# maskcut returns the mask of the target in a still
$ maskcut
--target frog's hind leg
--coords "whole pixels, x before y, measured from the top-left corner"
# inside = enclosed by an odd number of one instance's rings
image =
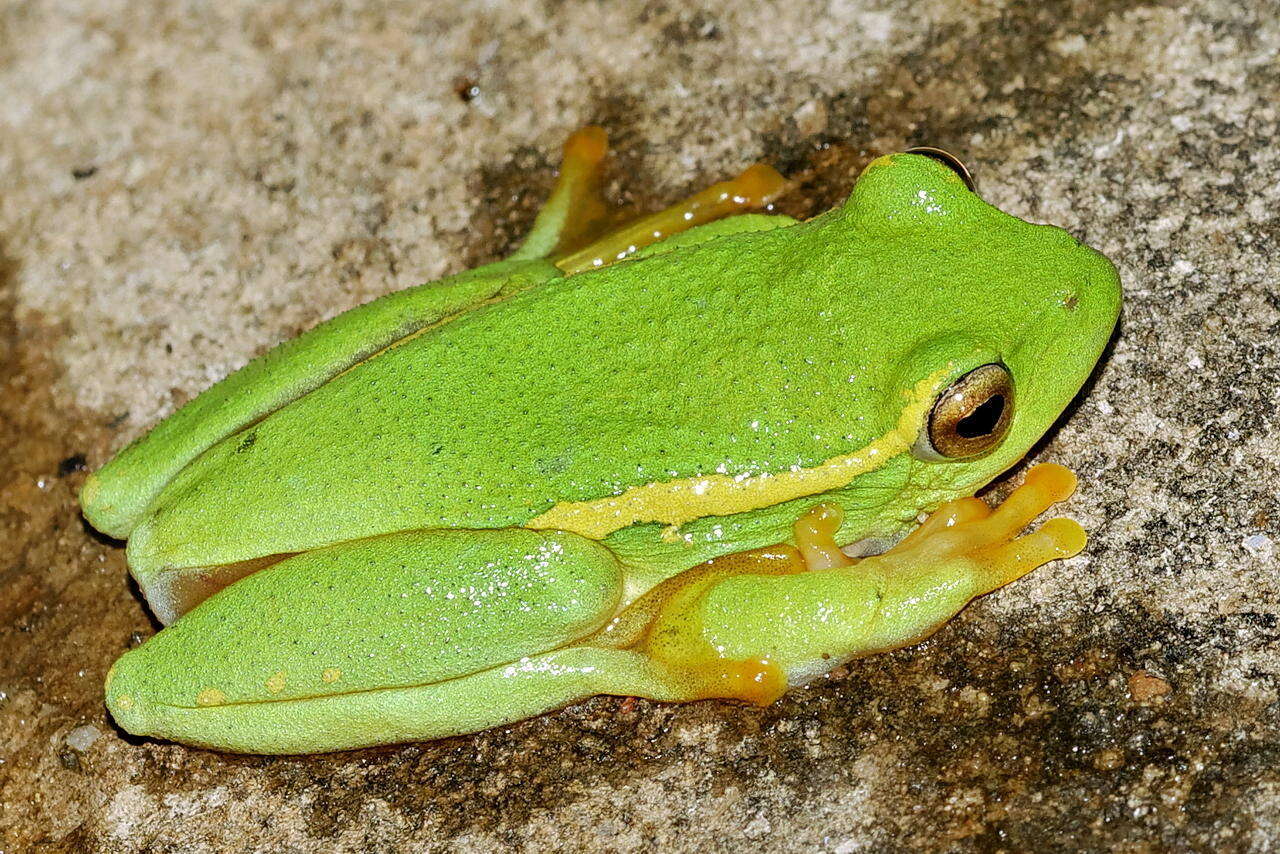
[[[527,718],[602,693],[676,700],[749,693],[747,684],[762,672],[759,663],[702,670],[672,666],[641,651],[581,640],[598,634],[616,616],[625,584],[622,564],[602,545],[569,532],[513,529],[483,531],[429,530],[383,535],[297,555],[235,582],[117,661],[107,678],[106,702],[117,724],[129,731],[233,752],[294,753],[336,750],[462,734]]]
[[[528,712],[534,695],[560,702],[562,688],[541,696],[525,680],[552,666],[539,658],[596,631],[614,616],[623,596],[624,568],[607,548],[574,533],[511,528],[491,530],[418,530],[356,540],[295,555],[250,575],[221,590],[116,662],[106,684],[107,703],[117,723],[130,732],[234,751],[287,752],[329,750],[460,733],[516,719],[553,707],[547,704]],[[557,685],[594,686],[588,670],[579,679],[552,679]],[[467,679],[488,672],[480,688],[458,690]]]
[[[733,179],[715,184],[661,211],[641,217],[603,235],[592,243],[552,257],[554,264],[568,275],[605,266],[633,256],[645,248],[718,220],[725,221],[726,227],[702,234],[703,239],[738,231],[761,230],[761,223],[755,222],[737,224],[731,220],[748,219],[739,215],[765,206],[785,189],[787,181],[768,164],[755,164]],[[778,221],[774,225],[792,224],[788,217],[769,217]]]
[[[549,258],[563,271],[570,274],[600,267],[631,256],[652,245],[711,222],[763,207],[786,187],[786,180],[766,164],[755,164],[732,180],[718,183],[666,209],[619,224],[619,213],[601,195],[603,162],[609,148],[606,135],[602,128],[590,125],[572,134],[565,144],[559,179],[523,245],[512,255],[513,259]],[[787,217],[758,217],[739,226],[731,223],[713,233],[702,234],[703,239],[732,231],[759,230],[772,225],[791,224]],[[777,219],[776,223],[758,223],[755,219]]]
[[[662,701],[690,700],[683,682],[660,665],[633,651],[571,646],[452,679],[430,684],[333,693],[298,701],[214,704],[216,695],[205,698],[211,705],[151,705],[145,709],[145,732],[199,746],[237,753],[290,754],[313,753],[443,738],[507,725],[580,702],[595,695],[641,696]],[[131,732],[141,731],[133,716],[137,706],[122,707],[118,693],[111,700],[113,717]],[[342,674],[332,677],[338,689]]]

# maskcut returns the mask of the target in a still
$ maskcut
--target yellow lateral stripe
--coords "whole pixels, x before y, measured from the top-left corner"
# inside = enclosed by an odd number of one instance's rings
[[[846,487],[859,475],[881,468],[892,458],[912,447],[941,380],[950,374],[949,366],[918,382],[911,391],[903,393],[907,400],[896,427],[854,453],[835,457],[813,467],[749,476],[714,474],[632,486],[617,496],[558,504],[526,523],[526,528],[564,530],[597,540],[635,523],[656,522],[676,526],[707,516],[720,516],[749,511],[793,499]]]

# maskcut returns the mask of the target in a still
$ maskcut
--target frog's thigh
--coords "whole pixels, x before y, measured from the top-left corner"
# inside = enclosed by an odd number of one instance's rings
[[[441,707],[429,699],[444,685],[461,691],[460,679],[555,650],[598,629],[616,612],[623,588],[623,569],[610,550],[591,540],[566,532],[504,529],[491,531],[416,531],[371,538],[302,554],[242,579],[209,599],[119,661],[108,680],[107,701],[117,722],[131,732],[238,750],[289,750],[294,743],[314,744],[306,749],[330,749],[399,740],[404,734],[382,731],[383,709],[398,715],[422,702],[433,717],[418,724],[422,732],[466,732],[475,714],[449,715],[457,696]],[[479,701],[495,721],[519,718],[521,705],[512,718],[500,692]]]

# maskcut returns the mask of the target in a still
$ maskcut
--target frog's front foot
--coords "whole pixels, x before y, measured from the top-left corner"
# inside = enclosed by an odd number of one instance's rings
[[[864,654],[913,644],[930,635],[972,599],[991,592],[1052,561],[1076,556],[1087,542],[1085,531],[1073,519],[1055,518],[1021,537],[1017,536],[1042,513],[1074,492],[1077,480],[1073,472],[1057,464],[1042,464],[1029,470],[1024,481],[994,510],[975,497],[944,503],[904,540],[882,555],[865,560],[859,568],[874,569],[884,573],[884,594],[879,611],[878,627],[868,637]]]

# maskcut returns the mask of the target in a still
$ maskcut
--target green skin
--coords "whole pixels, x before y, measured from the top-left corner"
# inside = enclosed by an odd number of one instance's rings
[[[514,258],[397,293],[344,314],[273,350],[213,387],[119,454],[88,481],[80,497],[87,520],[104,533],[127,540],[130,569],[164,623],[189,606],[191,579],[264,556],[293,555],[216,593],[116,664],[107,682],[107,706],[125,730],[226,750],[275,753],[310,752],[459,734],[522,719],[597,693],[688,699],[660,664],[631,650],[580,643],[654,585],[712,557],[789,540],[794,519],[820,501],[845,510],[838,543],[901,535],[923,511],[976,490],[1019,460],[1061,413],[1092,371],[1118,317],[1119,282],[1111,263],[1058,228],[1025,223],[986,204],[942,165],[923,156],[897,155],[869,165],[845,204],[802,224],[781,216],[742,215],[693,229],[612,266],[566,277],[545,258],[567,211],[549,206]],[[675,539],[661,522],[637,522],[596,540],[573,532],[521,527],[554,506],[609,497],[635,486],[714,473],[756,475],[813,467],[865,447],[899,425],[906,392],[933,376],[939,392],[973,367],[1001,361],[1016,379],[1016,406],[1007,436],[976,459],[947,460],[917,449],[900,450],[840,488],[683,522]],[[956,591],[950,563],[919,587],[896,591],[745,575],[732,580],[742,592],[723,607],[728,642],[749,658],[762,597],[789,609],[795,644],[770,651],[795,685],[852,657],[918,638],[959,610],[973,591]],[[834,603],[852,616],[837,627],[806,617]],[[898,596],[890,633],[868,621]]]

